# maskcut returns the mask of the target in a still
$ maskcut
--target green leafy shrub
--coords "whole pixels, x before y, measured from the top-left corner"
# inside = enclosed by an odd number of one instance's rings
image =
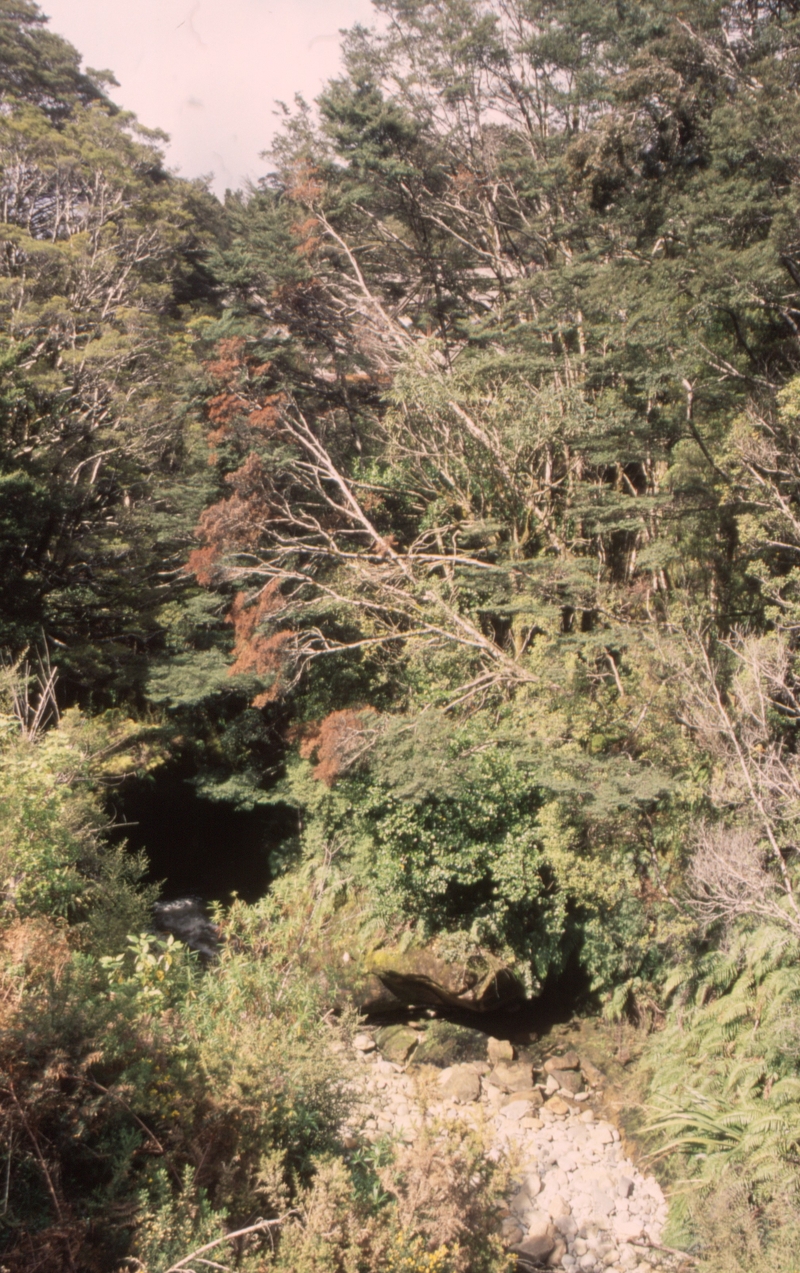
[[[635,1000],[641,1012],[653,1000],[670,954],[683,933],[672,905],[654,890],[643,891],[642,880],[650,864],[643,823],[630,808],[607,810],[601,818],[585,799],[563,797],[553,791],[554,779],[534,751],[512,741],[487,738],[488,723],[479,715],[466,726],[441,728],[412,719],[389,727],[360,772],[344,775],[330,788],[315,780],[312,763],[295,758],[279,791],[302,810],[304,862],[314,862],[329,842],[337,845],[341,870],[350,876],[349,890],[359,897],[360,906],[388,931],[404,928],[422,942],[435,938],[452,948],[455,961],[483,950],[513,966],[522,983],[534,994],[548,975],[559,975],[570,962],[583,964],[587,985],[599,995],[609,996],[620,986],[618,1011],[623,1015]],[[679,822],[668,806],[663,822]],[[418,733],[412,744],[402,737]]]
[[[0,716],[0,871],[6,908],[16,917],[44,916],[71,921],[92,943],[118,950],[128,930],[145,926],[157,891],[142,887],[145,859],[111,848],[104,837],[109,824],[102,802],[102,788],[121,774],[149,764],[154,753],[146,732],[114,712],[90,721],[73,709],[65,713],[57,727],[29,740],[21,735],[18,720],[10,713]]]
[[[441,931],[466,930],[475,942],[524,959],[542,977],[557,959],[564,921],[563,900],[555,890],[535,818],[543,798],[534,776],[498,755],[480,756],[463,776],[456,793],[421,793],[415,800],[380,781],[363,788],[356,809],[357,824],[364,838],[360,864],[385,917],[396,913],[416,919],[429,934]]]

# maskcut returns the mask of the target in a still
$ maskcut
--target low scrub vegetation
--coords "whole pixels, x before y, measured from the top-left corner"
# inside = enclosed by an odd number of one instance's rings
[[[442,1134],[411,1149],[387,1144],[370,1155],[346,1153],[338,1132],[350,1099],[340,1058],[351,1020],[330,1013],[338,988],[319,957],[346,886],[327,858],[288,878],[257,906],[236,903],[216,916],[221,936],[219,960],[209,969],[179,941],[153,933],[148,919],[152,893],[138,883],[141,865],[106,846],[97,786],[110,779],[125,742],[129,761],[137,742],[115,721],[116,748],[108,748],[106,730],[74,716],[37,738],[24,738],[13,718],[5,717],[1,790],[6,870],[12,863],[0,924],[0,1107],[3,1130],[3,1262],[9,1270],[139,1269],[143,1273],[164,1273],[205,1245],[239,1268],[289,1270],[393,1269],[407,1273],[495,1273],[506,1265],[493,1227],[502,1173],[484,1158],[481,1144]]]

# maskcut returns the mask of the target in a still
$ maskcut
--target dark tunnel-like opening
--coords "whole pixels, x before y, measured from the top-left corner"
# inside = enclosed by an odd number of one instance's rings
[[[115,835],[126,840],[130,851],[145,850],[149,864],[147,881],[162,884],[162,898],[171,899],[189,895],[208,901],[227,901],[234,892],[250,903],[265,894],[271,881],[270,854],[297,834],[297,810],[281,804],[247,810],[236,809],[229,803],[200,796],[186,771],[180,767],[165,765],[148,778],[127,780],[113,798],[113,809],[118,829]]]

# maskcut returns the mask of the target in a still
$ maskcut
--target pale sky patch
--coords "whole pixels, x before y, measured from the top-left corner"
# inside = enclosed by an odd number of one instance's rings
[[[369,0],[40,0],[53,30],[71,41],[83,56],[85,65],[112,70],[121,86],[110,91],[117,104],[134,111],[144,125],[164,129],[172,138],[166,162],[186,177],[214,174],[214,189],[221,194],[263,174],[269,165],[258,154],[267,148],[276,127],[275,100],[291,103],[297,91],[312,101],[326,81],[341,71],[339,31],[359,22],[370,27],[377,18]]]

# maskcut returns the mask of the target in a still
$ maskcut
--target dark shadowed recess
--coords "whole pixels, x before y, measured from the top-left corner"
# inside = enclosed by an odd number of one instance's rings
[[[264,895],[271,881],[270,854],[297,833],[297,811],[282,805],[248,811],[235,810],[230,804],[199,797],[184,769],[165,765],[148,779],[127,781],[112,799],[115,821],[122,824],[117,835],[126,839],[130,850],[145,850],[150,864],[148,882],[162,883],[162,898],[172,899],[188,895],[207,900],[229,901],[233,891],[249,903]]]
[[[532,999],[513,1002],[496,1010],[479,1013],[443,1008],[429,1009],[401,1006],[367,1013],[365,1019],[372,1024],[406,1023],[425,1017],[447,1021],[497,1038],[506,1039],[518,1046],[524,1046],[545,1035],[555,1026],[569,1022],[576,1016],[596,1012],[598,1005],[591,991],[591,975],[581,960],[581,950],[576,946],[569,955],[562,972],[549,974],[538,996]]]

